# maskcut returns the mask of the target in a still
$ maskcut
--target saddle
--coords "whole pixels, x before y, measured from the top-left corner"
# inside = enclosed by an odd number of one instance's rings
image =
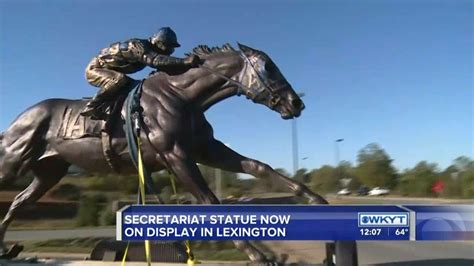
[[[120,160],[119,155],[111,149],[112,131],[117,125],[119,123],[123,126],[125,123],[124,118],[121,113],[125,102],[129,96],[129,92],[141,84],[137,81],[132,85],[120,93],[113,102],[108,103],[109,107],[109,111],[104,120],[96,120],[89,117],[85,117],[80,114],[88,99],[84,99],[80,101],[75,101],[70,104],[66,105],[63,114],[63,119],[58,131],[57,136],[65,140],[74,140],[84,138],[101,138],[102,148],[105,159],[111,168],[118,173],[120,172]]]

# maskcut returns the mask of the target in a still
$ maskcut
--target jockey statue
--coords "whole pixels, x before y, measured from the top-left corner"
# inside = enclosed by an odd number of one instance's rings
[[[132,39],[122,42],[117,42],[102,50],[99,55],[93,58],[86,68],[86,79],[91,85],[101,88],[90,102],[89,101],[85,108],[80,114],[84,116],[89,116],[93,119],[99,120],[108,118],[106,113],[110,104],[122,89],[129,88],[133,80],[125,74],[134,73],[143,69],[147,66],[163,71],[184,71],[199,65],[201,60],[198,56],[192,55],[183,59],[170,56],[174,51],[176,47],[180,47],[175,32],[169,27],[160,28],[157,33],[148,39]]]

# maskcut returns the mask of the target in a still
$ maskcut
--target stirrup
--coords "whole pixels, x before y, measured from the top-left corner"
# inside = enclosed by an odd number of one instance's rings
[[[109,116],[108,114],[101,111],[96,108],[88,107],[87,107],[79,114],[82,116],[89,117],[93,120],[107,120]]]
[[[95,110],[94,108],[86,106],[80,113],[80,115],[85,116],[91,116]]]

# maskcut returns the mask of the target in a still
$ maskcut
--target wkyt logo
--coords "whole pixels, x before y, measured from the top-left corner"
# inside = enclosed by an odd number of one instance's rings
[[[409,226],[409,213],[399,212],[401,213],[358,213],[358,227],[368,227],[391,226]]]

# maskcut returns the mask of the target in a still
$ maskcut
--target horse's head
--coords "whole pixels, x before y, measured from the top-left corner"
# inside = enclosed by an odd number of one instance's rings
[[[283,119],[290,119],[299,116],[305,107],[301,99],[295,92],[292,87],[287,81],[278,68],[270,58],[270,57],[263,52],[238,43],[244,62],[244,67],[241,72],[240,81],[245,86],[241,88],[246,96],[254,102],[264,105],[281,114]]]
[[[299,116],[305,107],[302,101],[281,73],[270,57],[263,52],[238,43],[240,51],[237,51],[228,44],[221,47],[209,47],[205,45],[198,45],[188,56],[192,54],[200,56],[205,62],[200,68],[196,68],[174,77],[167,77],[173,88],[181,88],[176,92],[186,95],[182,97],[188,99],[204,110],[230,96],[244,94],[255,103],[262,104],[277,112],[285,119],[291,119]]]

